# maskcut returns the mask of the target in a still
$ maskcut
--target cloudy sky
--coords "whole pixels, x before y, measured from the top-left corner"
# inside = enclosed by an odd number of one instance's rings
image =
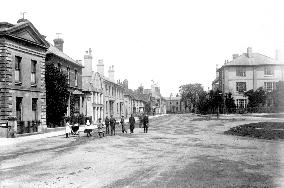
[[[136,88],[141,84],[149,88],[152,80],[158,82],[163,96],[168,96],[172,93],[177,93],[180,85],[190,83],[202,83],[206,91],[215,77],[216,64],[221,66],[226,59],[231,60],[233,53],[245,53],[247,48],[252,46],[253,52],[258,52],[274,58],[276,49],[284,50],[284,2],[273,0],[235,0],[200,0],[196,1],[184,0],[83,0],[79,1],[51,0],[45,1],[27,0],[23,1],[10,0],[1,2],[0,21],[14,23],[21,17],[21,12],[27,12],[26,16],[42,34],[47,36],[47,40],[51,42],[56,37],[56,33],[62,33],[61,37],[64,39],[64,52],[74,59],[82,59],[86,50],[92,47],[95,65],[98,59],[104,59],[106,75],[108,66],[114,65],[116,80],[128,79],[130,88]]]

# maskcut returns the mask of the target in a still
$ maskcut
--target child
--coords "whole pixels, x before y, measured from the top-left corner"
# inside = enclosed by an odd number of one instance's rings
[[[66,134],[66,138],[68,138],[70,133],[71,133],[71,128],[69,122],[69,120],[66,120],[66,129],[65,130]]]
[[[102,138],[102,135],[104,138],[103,124],[101,122],[101,118],[99,118],[98,121],[98,126],[97,124],[98,129],[98,133],[100,138]]]
[[[92,129],[91,129],[89,120],[87,120],[85,130],[86,134],[87,132],[87,137],[92,136],[91,133]]]

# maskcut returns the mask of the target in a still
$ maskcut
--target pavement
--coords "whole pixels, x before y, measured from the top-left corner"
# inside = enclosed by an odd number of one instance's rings
[[[65,129],[64,127],[60,130],[56,129],[55,131],[52,131],[52,128],[48,128],[48,133],[41,133],[33,135],[27,136],[22,136],[14,138],[0,138],[0,147],[5,147],[18,144],[21,143],[30,141],[35,140],[46,138],[48,138],[58,136],[65,135]],[[168,114],[160,114],[162,115],[149,116],[149,119],[151,119],[164,116]],[[80,126],[79,131],[79,132],[83,132],[84,130],[84,126]],[[125,119],[125,122],[128,123],[128,119]],[[136,122],[138,120],[137,116],[136,118]]]

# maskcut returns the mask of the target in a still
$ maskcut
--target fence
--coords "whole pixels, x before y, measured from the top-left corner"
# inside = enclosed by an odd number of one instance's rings
[[[38,132],[38,128],[40,124],[40,121],[17,121],[17,134],[22,134],[29,133]]]

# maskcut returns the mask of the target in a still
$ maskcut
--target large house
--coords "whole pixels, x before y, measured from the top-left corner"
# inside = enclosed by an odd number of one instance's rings
[[[230,61],[226,61],[224,65],[221,68],[217,69],[217,78],[213,81],[212,86],[213,89],[219,89],[224,94],[228,93],[232,93],[232,97],[234,97],[236,104],[238,108],[245,108],[248,102],[247,97],[244,96],[244,92],[251,90],[256,90],[261,87],[266,91],[270,91],[274,89],[276,82],[284,80],[284,64],[276,57],[275,59],[271,58],[259,53],[253,53],[251,47],[247,48],[247,52],[240,55],[236,54],[233,55],[233,59]]]
[[[63,72],[67,77],[69,96],[67,111],[67,116],[73,115],[77,115],[83,113],[83,108],[82,104],[84,103],[84,96],[82,92],[82,69],[83,67],[80,61],[76,61],[63,52],[63,45],[64,41],[60,38],[56,38],[55,40],[54,38],[54,45],[50,44],[50,46],[47,52],[46,57],[46,64],[52,63],[53,64]]]
[[[177,94],[176,96],[172,96],[172,93],[170,97],[165,97],[166,103],[167,113],[184,113],[185,111],[185,107],[184,102],[181,101],[181,97]]]
[[[19,133],[30,132],[30,123],[36,121],[41,123],[32,131],[43,131],[46,127],[46,101],[45,78],[45,62],[46,52],[49,47],[49,45],[44,36],[40,34],[33,24],[26,19],[19,19],[16,25],[5,22],[0,22],[0,121],[5,121],[12,117],[16,117],[19,124],[13,128],[15,132]]]

